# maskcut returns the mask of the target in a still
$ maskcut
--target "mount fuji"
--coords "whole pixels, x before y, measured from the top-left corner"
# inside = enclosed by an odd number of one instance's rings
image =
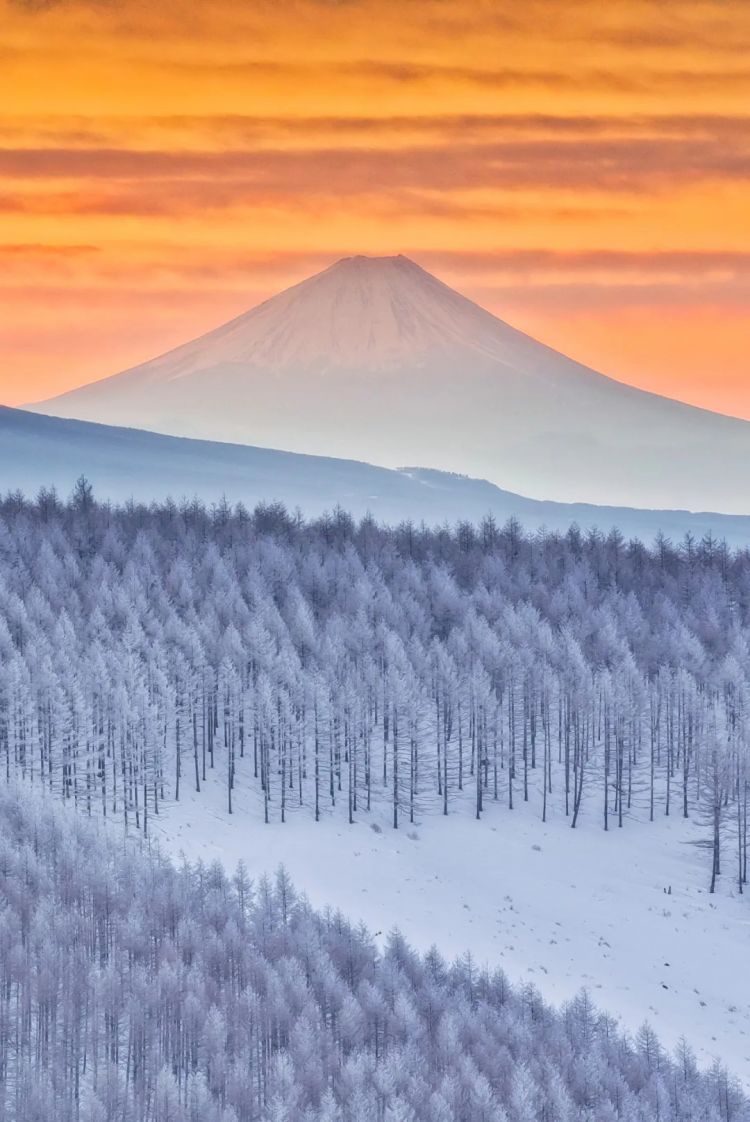
[[[746,513],[750,507],[750,423],[683,404],[609,379],[523,334],[447,286],[406,257],[351,257],[340,261],[224,325],[153,360],[32,407],[38,412],[206,439],[288,449],[309,454],[365,460],[390,467],[413,464],[480,477],[506,488],[546,499],[650,507],[675,507]]]

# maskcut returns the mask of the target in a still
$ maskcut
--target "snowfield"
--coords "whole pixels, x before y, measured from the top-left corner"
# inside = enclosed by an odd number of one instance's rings
[[[231,871],[242,858],[254,880],[282,864],[315,907],[331,906],[366,924],[381,939],[395,926],[420,950],[435,944],[447,959],[469,951],[479,965],[502,966],[512,982],[532,982],[547,1000],[563,1003],[585,986],[598,1004],[633,1032],[647,1019],[666,1046],[673,1047],[684,1034],[704,1066],[717,1057],[750,1086],[750,915],[728,872],[716,896],[707,894],[710,856],[699,847],[706,830],[677,816],[648,823],[631,820],[605,834],[591,805],[575,832],[557,810],[545,826],[536,811],[488,803],[481,824],[472,819],[468,805],[446,819],[438,815],[393,831],[386,813],[359,813],[353,826],[330,814],[315,825],[308,807],[289,814],[287,824],[263,824],[261,807],[244,787],[239,769],[232,817],[226,813],[223,775],[210,776],[200,795],[187,791],[179,804],[164,805],[159,821],[152,820],[152,835],[171,856],[222,862]]]

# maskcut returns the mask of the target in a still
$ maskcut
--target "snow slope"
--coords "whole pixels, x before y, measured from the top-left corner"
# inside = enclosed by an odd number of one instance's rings
[[[132,498],[143,501],[197,496],[210,504],[225,495],[231,502],[243,501],[249,508],[259,501],[282,501],[291,510],[297,507],[310,517],[340,505],[358,518],[369,512],[380,521],[394,523],[407,519],[432,525],[464,519],[478,521],[491,512],[500,524],[515,515],[527,529],[567,530],[573,521],[585,530],[597,526],[606,531],[616,524],[625,536],[651,541],[659,530],[677,542],[688,530],[698,539],[708,532],[734,546],[750,546],[750,517],[542,502],[516,495],[484,481],[427,469],[389,470],[358,461],[309,456],[260,448],[170,437],[149,432],[48,417],[0,406],[0,492],[19,489],[32,497],[41,487],[54,485],[65,498],[81,473],[92,481],[98,498],[121,502]]]
[[[279,447],[310,454],[362,459],[392,467],[408,463],[478,476],[515,491],[555,500],[747,512],[750,487],[750,423],[707,412],[615,382],[542,345],[477,306],[404,257],[374,258],[348,257],[211,332],[147,363],[36,406],[43,413],[135,426],[182,435]]]
[[[469,950],[478,963],[503,966],[511,981],[531,981],[547,999],[562,1002],[586,986],[597,1003],[634,1032],[647,1019],[668,1047],[685,1035],[704,1064],[717,1056],[750,1086],[750,974],[747,970],[750,929],[748,901],[735,895],[729,880],[715,897],[708,896],[706,857],[694,844],[704,836],[700,828],[679,818],[632,822],[605,835],[593,815],[573,832],[558,810],[545,825],[523,806],[511,812],[496,803],[478,824],[468,812],[424,818],[414,828],[390,829],[386,815],[359,813],[354,826],[328,816],[315,825],[307,808],[285,823],[262,824],[262,811],[242,789],[241,769],[231,818],[225,811],[222,776],[210,777],[200,796],[187,792],[179,804],[165,805],[153,832],[169,853],[207,861],[217,859],[231,869],[243,858],[253,878],[284,865],[315,906],[329,905],[365,922],[381,938],[396,926],[421,950],[434,944],[448,958]]]

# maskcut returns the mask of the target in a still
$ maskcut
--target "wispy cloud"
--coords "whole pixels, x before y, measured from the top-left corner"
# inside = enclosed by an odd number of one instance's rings
[[[72,213],[111,213],[158,214],[171,207],[182,212],[185,207],[224,207],[274,197],[278,202],[309,199],[313,196],[340,197],[425,189],[438,193],[474,189],[600,192],[607,191],[639,192],[672,189],[692,182],[747,181],[750,177],[750,136],[742,143],[728,145],[722,135],[702,137],[591,137],[585,144],[574,138],[524,139],[451,145],[450,160],[440,144],[410,145],[387,149],[335,148],[198,151],[56,148],[6,148],[0,151],[0,177],[50,183],[76,179],[90,184],[77,205],[75,191],[68,198]],[[105,184],[105,190],[92,191],[93,184]]]
[[[750,128],[750,113],[726,114],[645,114],[459,113],[427,113],[407,115],[316,115],[268,116],[237,113],[227,114],[126,116],[97,116],[15,117],[7,112],[0,122],[0,140],[10,147],[31,136],[41,148],[112,148],[114,139],[167,136],[188,141],[190,150],[201,150],[209,137],[215,146],[234,142],[235,147],[251,143],[271,147],[280,142],[308,148],[315,143],[325,147],[326,143],[345,144],[353,140],[366,146],[390,149],[408,140],[416,144],[440,142],[462,143],[523,137],[531,139],[556,138],[586,140],[601,137],[658,139],[666,137],[715,141],[720,138],[746,147]]]

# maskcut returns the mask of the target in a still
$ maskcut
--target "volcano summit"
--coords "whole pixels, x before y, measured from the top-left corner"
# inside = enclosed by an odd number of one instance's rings
[[[750,424],[642,391],[605,377],[528,337],[456,292],[406,257],[356,257],[346,258],[226,324],[151,361],[35,406],[39,412],[209,439],[249,443],[320,455],[361,459],[391,467],[406,463],[469,474],[526,494],[556,500],[746,512],[750,506]]]

